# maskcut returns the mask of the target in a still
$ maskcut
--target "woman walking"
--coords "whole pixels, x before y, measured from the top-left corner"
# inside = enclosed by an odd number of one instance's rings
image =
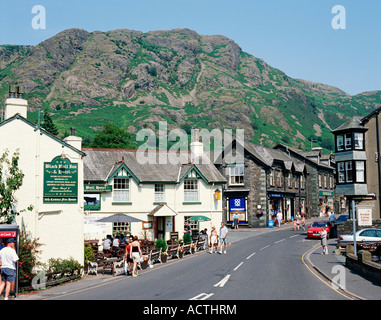
[[[214,250],[217,254],[217,231],[216,231],[214,226],[213,226],[211,231],[210,242],[211,246],[210,250],[211,249],[210,253],[213,253]]]
[[[320,232],[321,240],[321,244],[323,249],[323,253],[321,254],[326,254],[326,255],[328,254],[327,241],[327,232],[325,228],[323,226],[322,229]]]
[[[130,245],[130,256],[132,259],[133,260],[133,264],[132,277],[135,277],[139,275],[137,269],[137,263],[140,261],[142,254],[139,241],[137,236],[136,235],[133,239],[133,241]]]

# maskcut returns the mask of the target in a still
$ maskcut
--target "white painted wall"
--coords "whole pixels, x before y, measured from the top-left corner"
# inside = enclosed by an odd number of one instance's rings
[[[83,161],[80,154],[56,141],[52,138],[35,130],[32,126],[19,119],[16,119],[0,126],[0,154],[7,148],[11,157],[18,148],[20,152],[20,159],[19,166],[25,175],[22,186],[15,194],[17,200],[16,209],[19,211],[33,205],[35,210],[25,212],[16,218],[16,222],[21,228],[22,219],[27,231],[31,232],[33,237],[38,239],[42,243],[40,259],[43,263],[52,258],[73,258],[82,264],[84,259],[83,246],[84,241],[83,228]],[[72,204],[43,204],[43,162],[51,162],[53,158],[63,153],[74,163],[78,163],[79,167],[78,184],[78,203]]]

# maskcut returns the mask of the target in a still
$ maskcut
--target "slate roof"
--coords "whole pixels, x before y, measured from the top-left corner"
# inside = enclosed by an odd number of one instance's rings
[[[136,154],[136,150],[124,149],[101,149],[83,148],[87,155],[84,159],[84,181],[107,181],[118,168],[124,163],[127,167],[139,181],[141,183],[150,183],[154,182],[171,183],[177,183],[182,179],[193,166],[198,170],[208,183],[226,183],[226,180],[217,169],[211,161],[204,161],[199,164],[190,162],[190,153],[181,153],[181,162],[175,164],[169,163],[159,163],[159,159],[160,153],[167,153],[167,151],[151,151],[156,154],[157,164],[151,164],[147,163],[143,164],[138,161]]]
[[[332,133],[337,133],[343,131],[357,129],[362,130],[366,130],[366,129],[362,124],[362,122],[363,118],[359,116],[354,116],[354,117],[350,119],[346,122],[334,130],[332,130]]]

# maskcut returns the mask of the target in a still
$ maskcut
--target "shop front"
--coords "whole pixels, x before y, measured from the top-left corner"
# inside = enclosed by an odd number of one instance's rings
[[[334,208],[334,193],[333,191],[321,190],[319,192],[319,206],[320,216],[328,216],[330,213]]]
[[[226,199],[226,214],[227,214],[226,218],[227,224],[233,225],[234,221],[234,216],[237,215],[238,217],[238,224],[241,225],[247,225],[248,223],[248,211],[247,194],[243,195],[242,193],[229,193],[229,195]]]
[[[268,200],[269,216],[272,220],[276,220],[277,214],[280,212],[282,215],[282,221],[290,221],[294,218],[297,213],[295,209],[295,193],[279,192],[268,192]]]

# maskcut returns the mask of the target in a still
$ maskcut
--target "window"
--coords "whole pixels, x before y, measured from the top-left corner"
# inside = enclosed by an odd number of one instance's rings
[[[237,166],[233,166],[229,167],[229,184],[232,185],[240,184],[240,185],[244,184],[244,165],[235,165]]]
[[[344,146],[344,136],[342,135],[338,135],[337,138],[337,151],[343,151],[344,149],[343,144]]]
[[[115,222],[117,223],[113,223],[113,233],[121,232],[125,234],[126,234],[127,231],[129,231],[129,223],[127,222],[128,223],[122,222]]]
[[[363,161],[356,161],[356,182],[365,182],[365,162]]]
[[[304,189],[304,178],[303,173],[300,177],[300,185],[301,189]]]
[[[352,135],[350,134],[346,134],[344,135],[345,139],[345,150],[351,150],[352,148]]]
[[[350,161],[337,162],[337,172],[338,184],[343,183],[365,183],[366,178],[365,167],[365,161],[355,161],[350,160]]]
[[[296,188],[298,188],[298,183],[297,185],[298,181],[298,176],[296,175],[294,175],[294,188],[298,189]]]
[[[359,150],[364,150],[364,146],[363,142],[364,138],[364,134],[362,133],[356,133],[358,132],[354,133],[354,149]]]
[[[318,186],[321,187],[322,187],[322,177],[320,173],[318,176]]]
[[[269,176],[269,182],[270,186],[273,186],[274,184],[274,172],[275,171],[271,170]]]
[[[155,184],[155,202],[164,202],[164,184]]]
[[[127,202],[130,200],[129,189],[129,179],[123,178],[114,178],[113,195],[113,201],[116,202]]]
[[[345,183],[345,177],[344,162],[339,162],[338,165],[338,183]]]
[[[198,200],[198,180],[196,179],[185,179],[184,182],[184,202],[197,202]]]
[[[346,162],[345,163],[346,178],[346,182],[353,182],[353,172],[352,161],[348,161]]]

